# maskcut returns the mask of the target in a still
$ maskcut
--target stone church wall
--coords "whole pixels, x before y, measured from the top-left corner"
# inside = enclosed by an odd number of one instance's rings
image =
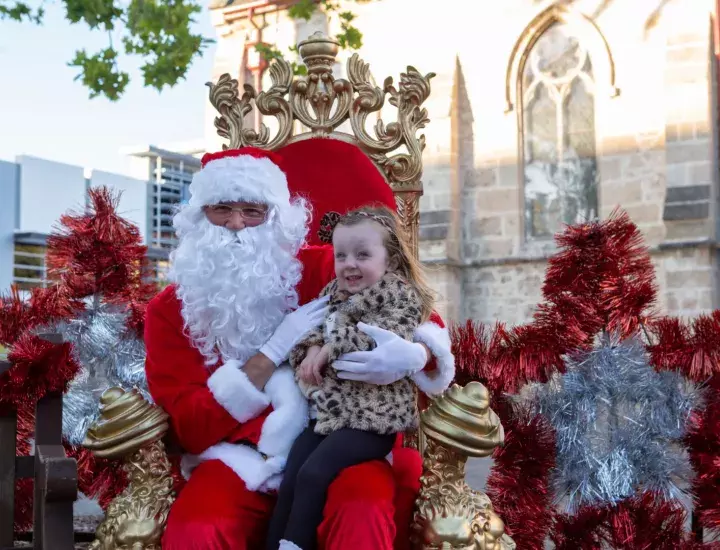
[[[421,202],[421,256],[428,266],[429,276],[441,298],[440,310],[448,319],[519,323],[528,320],[539,301],[546,262],[555,249],[552,240],[526,239],[523,162],[518,114],[523,108],[516,79],[507,77],[521,71],[526,50],[512,48],[539,35],[540,26],[552,24],[552,18],[571,21],[592,62],[596,159],[598,171],[598,212],[604,218],[620,205],[641,228],[650,246],[659,286],[658,310],[690,317],[718,306],[716,242],[717,208],[717,104],[713,35],[710,24],[711,0],[632,1],[584,0],[558,2],[519,0],[484,2],[470,14],[467,0],[446,0],[442,3],[401,0],[380,0],[351,6],[365,41],[359,55],[369,63],[378,83],[391,74],[396,81],[409,63],[424,73],[434,71],[433,92],[426,105],[431,122],[426,129],[424,192]],[[213,79],[226,70],[247,80],[245,44],[255,39],[256,32],[246,19],[232,19],[233,6],[212,12],[220,35]],[[335,22],[320,17],[298,25],[281,10],[264,15],[263,39],[283,50],[317,30],[334,31]],[[208,141],[215,140],[210,110],[208,114]],[[380,114],[386,122],[394,120],[391,106]],[[342,53],[339,68],[341,72],[348,54]]]

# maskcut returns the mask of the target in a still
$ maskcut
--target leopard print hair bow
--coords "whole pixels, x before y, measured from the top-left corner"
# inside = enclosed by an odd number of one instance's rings
[[[318,231],[318,236],[321,242],[328,243],[328,244],[332,242],[332,234],[337,224],[342,217],[338,212],[331,211],[324,214],[320,222],[320,227]]]

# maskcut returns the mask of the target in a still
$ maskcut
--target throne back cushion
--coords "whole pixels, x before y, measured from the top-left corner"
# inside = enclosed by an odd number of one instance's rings
[[[318,237],[318,231],[321,218],[326,212],[335,211],[343,214],[350,210],[372,204],[382,204],[396,211],[396,203],[391,189],[378,169],[360,148],[352,144],[330,138],[312,138],[287,145],[276,152],[281,155],[291,194],[304,197],[312,207],[312,217],[308,237],[308,245],[322,245]]]

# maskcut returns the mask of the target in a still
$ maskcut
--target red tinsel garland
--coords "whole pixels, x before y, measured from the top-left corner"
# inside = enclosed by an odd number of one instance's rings
[[[48,288],[34,288],[28,300],[23,300],[16,288],[12,288],[9,295],[0,297],[0,342],[9,348],[8,360],[12,363],[12,367],[0,376],[0,405],[4,404],[14,409],[21,409],[26,406],[33,406],[38,399],[49,393],[65,391],[67,384],[77,372],[78,366],[71,357],[71,350],[68,344],[55,345],[43,340],[34,334],[34,330],[42,325],[69,318],[79,305],[62,288],[56,286]]]
[[[61,216],[58,230],[48,238],[47,264],[51,274],[58,277],[74,297],[101,295],[106,302],[126,303],[130,300],[148,298],[156,291],[147,276],[146,248],[142,243],[142,238],[137,228],[118,214],[117,209],[120,195],[111,193],[106,187],[89,190],[91,207],[88,212]]]
[[[31,529],[33,520],[33,496],[34,484],[32,479],[25,479],[17,480],[15,484],[15,532],[24,532]],[[31,441],[34,435],[34,413],[32,408],[26,406],[17,410],[16,449],[16,456],[29,456],[31,449]]]
[[[703,527],[707,529],[720,529],[720,310],[708,315],[702,315],[693,320],[689,326],[675,318],[664,318],[656,320],[649,328],[653,342],[648,348],[652,364],[659,370],[677,370],[690,379],[705,386],[704,407],[695,417],[694,425],[685,439],[695,476],[692,486],[696,512]]]
[[[9,345],[15,341],[26,327],[31,316],[29,306],[21,297],[17,288],[12,288],[9,296],[0,296],[0,343]]]
[[[129,312],[127,324],[128,328],[133,331],[133,332],[138,339],[144,339],[144,332],[145,314],[149,298],[143,298],[141,301],[135,298],[128,303],[128,312]]]
[[[720,375],[720,311],[716,311],[709,315],[700,315],[692,321],[692,337],[691,341],[694,353],[686,372],[686,376],[696,381],[706,381],[711,377]]]
[[[550,259],[543,288],[543,297],[549,303],[554,303],[563,296],[571,296],[577,300],[582,300],[590,308],[595,308],[597,314],[589,316],[603,321],[600,328],[610,331],[618,331],[624,337],[634,334],[651,313],[650,309],[656,300],[656,288],[652,263],[640,232],[625,212],[614,211],[606,221],[570,226],[555,238],[561,250]],[[565,318],[563,324],[570,319]]]
[[[543,292],[544,299],[531,323],[510,329],[499,323],[491,329],[471,322],[452,328],[453,351],[456,356],[457,383],[480,380],[494,393],[493,406],[506,427],[506,445],[495,452],[495,464],[488,482],[489,493],[520,548],[541,548],[553,517],[548,481],[555,457],[552,429],[523,417],[524,411],[512,410],[499,395],[518,392],[527,382],[545,382],[554,373],[564,371],[563,355],[591,346],[594,336],[603,329],[627,337],[644,330],[653,343],[647,347],[652,363],[657,369],[678,371],[700,384],[711,380],[706,407],[685,440],[696,475],[693,487],[697,510],[705,528],[720,528],[720,336],[720,311],[695,319],[689,328],[677,319],[656,319],[652,309],[657,293],[651,261],[640,232],[625,213],[614,213],[607,221],[571,226],[556,238],[561,250],[549,261]],[[644,494],[613,507],[589,507],[572,517],[558,515],[555,519],[552,538],[558,548],[597,548],[604,544],[620,549],[709,548],[689,541],[681,529],[685,513],[672,503],[662,502],[653,495]]]
[[[32,530],[33,520],[33,502],[34,482],[32,478],[23,479],[17,480],[15,484],[15,498],[14,502],[15,508],[15,515],[14,528],[15,532],[26,532]]]
[[[59,229],[48,239],[48,265],[72,295],[80,298],[93,295],[101,295],[103,302],[121,305],[127,308],[128,314],[127,326],[139,338],[143,337],[144,316],[146,304],[156,292],[155,286],[149,281],[145,247],[138,229],[118,214],[116,209],[121,195],[112,193],[106,188],[97,188],[89,191],[90,211],[62,216]],[[86,496],[97,499],[104,509],[127,485],[128,481],[124,471],[117,461],[98,458],[86,449],[66,445],[66,452],[77,460],[79,488]]]
[[[706,405],[697,417],[696,425],[686,437],[691,463],[696,476],[693,482],[693,494],[695,502],[695,509],[704,528],[713,530],[720,529],[720,377],[715,377],[706,388],[705,401]]]
[[[70,344],[50,344],[33,333],[40,326],[72,318],[84,310],[82,299],[92,295],[99,296],[104,302],[124,305],[128,311],[128,326],[138,337],[142,338],[145,306],[157,290],[148,277],[145,247],[137,228],[119,216],[116,209],[120,196],[103,187],[89,191],[91,207],[87,212],[66,215],[61,218],[59,229],[48,240],[47,262],[50,269],[50,278],[59,283],[45,289],[33,289],[28,300],[24,300],[15,288],[8,296],[0,296],[0,342],[9,348],[8,360],[13,364],[0,378],[0,406],[18,409],[17,455],[28,455],[34,429],[32,413],[36,400],[51,392],[65,392],[79,367],[72,358]],[[97,497],[103,507],[123,489],[127,482],[123,471],[116,461],[96,459],[89,451],[66,446],[68,455],[77,459],[80,490],[88,496]],[[28,529],[32,522],[32,480],[21,480],[17,483],[16,500],[16,529]]]
[[[463,385],[473,380],[479,380],[492,391],[492,407],[502,421],[506,436],[504,445],[494,453],[494,465],[487,483],[488,491],[495,508],[502,517],[508,531],[520,548],[541,549],[551,526],[553,513],[550,503],[549,473],[555,462],[555,443],[552,428],[541,417],[530,419],[528,415],[514,409],[501,397],[510,378],[503,376],[502,368],[518,372],[523,368],[528,370],[529,361],[522,367],[521,355],[516,351],[521,348],[500,323],[491,331],[479,324],[468,321],[463,325],[450,327],[452,350],[455,357],[456,371],[455,382]],[[542,360],[535,364],[544,364]]]
[[[128,484],[127,474],[117,460],[104,459],[96,457],[88,449],[72,446],[66,443],[65,448],[67,456],[77,459],[78,477],[78,487],[81,492],[90,498],[97,498],[101,508],[106,509],[112,499],[123,491]]]
[[[551,539],[557,550],[596,550],[603,547],[605,525],[608,518],[608,512],[607,508],[593,506],[581,508],[575,515],[561,514],[556,515],[551,535]]]
[[[82,306],[76,301],[71,298],[66,290],[58,285],[46,288],[34,288],[27,301],[22,298],[18,289],[13,287],[8,295],[0,297],[0,343],[10,346],[23,334],[42,325],[70,318]]]
[[[554,514],[549,474],[555,464],[555,435],[549,424],[539,417],[530,418],[517,411],[511,414],[509,404],[496,400],[492,406],[500,417],[506,432],[505,444],[494,452],[494,464],[487,482],[487,491],[495,508],[506,524],[508,532],[513,538],[519,548],[531,550],[543,550],[545,539],[550,531]]]
[[[608,541],[612,548],[620,548],[630,550],[680,550],[701,547],[690,541],[683,529],[686,513],[679,503],[666,501],[649,492],[645,492],[634,498],[625,500],[609,511],[609,518]]]
[[[669,502],[650,492],[623,501],[615,505],[582,507],[574,516],[560,514],[556,517],[551,539],[557,550],[594,550],[600,548],[614,548],[626,550],[691,550],[712,547],[694,542],[684,530],[686,511],[679,503]]]
[[[68,384],[78,371],[79,367],[72,357],[70,344],[52,344],[30,333],[24,333],[14,344],[8,356],[8,360],[12,363],[12,367],[0,377],[0,403],[9,404],[16,408],[21,408],[25,406],[34,406],[37,400],[50,393],[65,392]]]

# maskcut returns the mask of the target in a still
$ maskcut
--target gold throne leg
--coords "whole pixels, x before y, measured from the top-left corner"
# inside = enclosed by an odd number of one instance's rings
[[[101,410],[100,419],[90,427],[83,445],[100,458],[123,459],[123,467],[129,479],[129,486],[109,504],[104,521],[97,527],[95,540],[89,547],[94,550],[160,550],[162,537],[170,508],[175,499],[170,465],[161,439],[168,429],[167,414],[158,407],[149,403],[135,390],[126,393],[121,388],[111,388],[101,396]]]
[[[504,432],[499,419],[489,406],[489,392],[481,383],[472,382],[463,388],[455,384],[442,396],[433,402],[421,415],[421,429],[427,441],[423,455],[423,474],[413,522],[413,541],[416,548],[423,550],[512,550],[516,548],[514,541],[504,532],[504,523],[494,511],[489,498],[484,493],[472,490],[465,482],[465,464],[468,457],[487,457],[504,441]]]

